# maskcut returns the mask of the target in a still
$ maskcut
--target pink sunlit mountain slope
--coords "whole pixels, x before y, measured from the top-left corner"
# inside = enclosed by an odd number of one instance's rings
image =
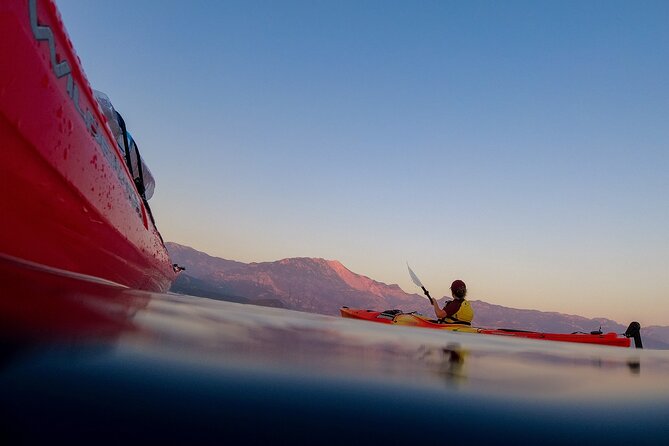
[[[186,246],[168,242],[167,247],[173,260],[186,268],[171,288],[173,292],[250,304],[280,307],[301,311],[337,316],[341,307],[366,308],[379,310],[396,309],[419,312],[430,315],[433,311],[426,298],[421,295],[405,293],[398,285],[387,285],[351,271],[338,261],[315,258],[290,258],[272,262],[252,263],[248,264],[214,257]],[[629,321],[623,324],[604,318],[589,319],[579,316],[533,310],[509,308],[474,299],[471,303],[475,311],[474,326],[495,328],[510,328],[558,333],[589,332],[600,328],[604,331],[624,332]],[[669,327],[642,327],[644,342],[648,347],[669,348]]]
[[[418,295],[410,295],[401,290],[398,285],[387,285],[350,271],[338,261],[312,258],[291,258],[278,261],[246,264],[213,257],[188,247],[172,243],[166,243],[173,260],[187,268],[185,272],[188,281],[196,280],[201,285],[206,284],[208,289],[219,294],[246,298],[252,303],[259,301],[281,301],[276,305],[296,310],[333,315],[338,315],[340,306],[346,305],[380,308],[390,307],[406,309],[413,308],[415,303],[422,300]],[[178,292],[188,291],[184,286],[184,279],[180,278],[175,284]]]

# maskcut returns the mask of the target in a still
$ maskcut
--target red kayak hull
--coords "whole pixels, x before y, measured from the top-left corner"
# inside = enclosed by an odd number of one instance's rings
[[[407,313],[400,313],[390,317],[379,311],[342,307],[340,311],[342,317],[384,324],[403,325],[424,328],[473,333],[552,341],[593,344],[622,347],[630,347],[631,339],[614,333],[594,334],[585,334],[577,333],[571,334],[549,333],[503,329],[492,329],[480,328],[459,324],[441,324],[417,314]]]
[[[54,2],[45,0],[10,0],[0,3],[0,96],[0,255],[105,279],[133,288],[156,291],[166,291],[175,277],[167,252],[130,175],[68,37]]]

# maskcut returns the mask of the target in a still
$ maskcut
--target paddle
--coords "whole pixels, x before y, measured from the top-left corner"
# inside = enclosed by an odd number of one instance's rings
[[[407,267],[411,278],[414,283],[415,284],[421,288],[429,300],[431,304],[434,304],[434,299],[430,296],[429,292],[423,285],[420,280],[412,270],[408,264],[408,261],[407,263]]]

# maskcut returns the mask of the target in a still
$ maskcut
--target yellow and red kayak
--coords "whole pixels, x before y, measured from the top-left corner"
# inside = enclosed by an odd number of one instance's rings
[[[342,307],[340,311],[342,317],[386,324],[444,330],[450,331],[514,337],[542,340],[592,344],[623,347],[630,347],[631,339],[634,335],[632,328],[635,323],[631,324],[625,336],[615,333],[576,333],[568,334],[539,332],[508,329],[497,329],[479,328],[464,324],[441,323],[417,313],[405,313],[397,310],[387,311],[380,311]],[[637,323],[635,332],[639,339],[640,346],[640,338]]]

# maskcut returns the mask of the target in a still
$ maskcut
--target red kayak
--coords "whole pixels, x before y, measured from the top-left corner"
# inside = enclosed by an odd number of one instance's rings
[[[342,317],[386,324],[400,325],[460,332],[516,337],[543,340],[604,345],[623,347],[630,347],[631,343],[630,337],[634,337],[637,347],[641,347],[641,343],[638,323],[633,322],[625,335],[621,335],[614,333],[576,333],[570,334],[548,333],[506,329],[490,329],[473,327],[469,325],[440,323],[417,313],[405,313],[398,310],[380,311],[342,307],[340,311]]]
[[[96,99],[66,32],[55,4],[52,0],[3,0],[0,4],[0,141],[0,257],[105,279],[132,288],[166,292],[176,275],[161,237],[155,226],[147,200],[152,188],[150,174],[141,161],[137,149],[119,115],[110,115],[115,128],[120,129],[119,138],[112,131],[112,124]]]

